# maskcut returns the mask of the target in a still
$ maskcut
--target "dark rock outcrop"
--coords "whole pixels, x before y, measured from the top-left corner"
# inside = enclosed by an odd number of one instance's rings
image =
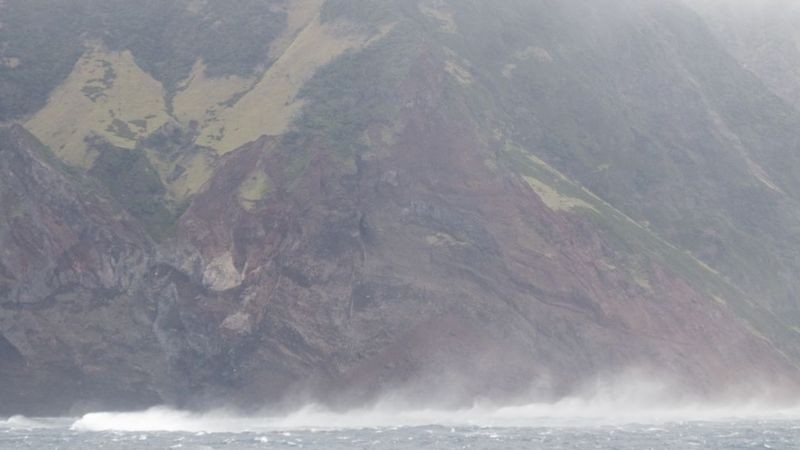
[[[30,412],[41,414],[67,411],[71,408],[145,405],[160,401],[158,383],[164,359],[150,329],[159,306],[135,294],[148,266],[153,249],[142,229],[98,191],[97,185],[83,177],[65,170],[36,139],[19,126],[0,129],[0,208],[0,243],[3,272],[3,291],[0,297],[0,321],[3,382],[0,387],[3,413]]]
[[[779,284],[798,262],[793,219],[800,216],[793,172],[800,114],[775,97],[717,44],[697,17],[678,6],[653,1],[496,2],[466,6],[458,2],[328,2],[321,17],[331,21],[343,14],[350,26],[386,29],[384,36],[321,67],[298,95],[305,106],[287,133],[260,139],[208,160],[209,180],[177,208],[147,151],[168,141],[140,141],[134,150],[108,147],[90,171],[66,166],[19,125],[0,128],[0,414],[56,414],[103,408],[134,408],[160,403],[199,408],[228,404],[251,408],[311,399],[346,407],[393,392],[418,403],[460,405],[481,397],[502,401],[555,398],[599,376],[637,368],[682,386],[685,394],[711,398],[756,385],[795,393],[800,376],[800,340],[790,321],[797,309],[793,283]],[[125,183],[100,183],[120,176],[115,160],[129,156],[148,178],[140,191],[127,193]],[[194,132],[169,128],[182,138],[172,153],[214,151],[193,145]],[[161,72],[171,73],[160,57],[138,49]],[[180,74],[160,80],[169,88]],[[187,168],[175,162],[176,180]],[[154,209],[137,216],[131,207]]]

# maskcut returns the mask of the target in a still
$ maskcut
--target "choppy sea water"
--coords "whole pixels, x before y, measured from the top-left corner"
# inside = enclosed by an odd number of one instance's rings
[[[651,424],[560,426],[498,427],[467,426],[453,427],[438,426],[386,427],[356,429],[303,429],[230,432],[162,432],[85,431],[72,428],[73,421],[67,419],[31,420],[18,418],[11,421],[27,423],[5,424],[0,432],[0,448],[17,449],[205,449],[281,449],[288,448],[335,449],[588,449],[800,449],[800,425],[796,421],[694,422],[672,423],[655,426]]]
[[[439,426],[325,430],[304,430],[225,433],[185,432],[96,432],[71,430],[69,421],[48,421],[52,427],[35,429],[7,428],[0,432],[0,447],[11,449],[217,449],[273,449],[296,448],[322,449],[592,449],[797,449],[800,445],[800,430],[795,422],[674,423],[661,426],[637,425],[616,426],[495,428],[491,427],[445,427]]]
[[[0,449],[286,449],[290,448],[329,449],[720,449],[800,449],[800,415],[793,410],[766,412],[752,408],[736,410],[686,408],[678,410],[647,411],[640,409],[621,410],[610,408],[604,411],[589,405],[572,404],[567,406],[543,405],[490,409],[476,408],[460,411],[401,411],[384,408],[340,414],[313,407],[306,408],[285,416],[244,417],[220,411],[203,414],[195,414],[161,408],[135,413],[96,413],[77,418],[37,419],[16,416],[0,422]]]

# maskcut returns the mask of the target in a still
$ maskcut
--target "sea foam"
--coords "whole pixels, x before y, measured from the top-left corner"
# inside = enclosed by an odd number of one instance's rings
[[[238,414],[229,410],[219,410],[197,413],[158,407],[139,412],[123,413],[106,412],[87,414],[74,422],[71,429],[82,431],[114,431],[137,432],[158,431],[179,432],[231,433],[288,430],[325,430],[432,426],[455,427],[576,427],[634,424],[661,424],[665,423],[758,420],[800,420],[800,404],[777,406],[759,400],[722,402],[714,404],[675,400],[669,397],[668,390],[656,384],[638,383],[624,386],[598,388],[590,395],[571,396],[555,402],[503,406],[477,403],[470,407],[459,409],[415,408],[387,398],[373,406],[342,412],[313,404],[299,408],[288,414]]]

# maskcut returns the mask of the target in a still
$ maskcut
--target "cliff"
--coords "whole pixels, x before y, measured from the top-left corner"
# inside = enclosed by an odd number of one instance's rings
[[[458,405],[480,398],[509,401],[558,397],[598,377],[635,368],[682,386],[685,393],[712,398],[767,386],[794,392],[800,372],[796,274],[800,188],[797,180],[800,113],[741,63],[696,14],[677,3],[662,1],[417,2],[238,0],[226,8],[216,2],[141,2],[118,10],[91,0],[71,0],[73,20],[58,25],[60,52],[32,45],[45,38],[16,28],[55,20],[41,1],[6,0],[0,30],[0,116],[14,123],[0,130],[0,413],[51,414],[97,408],[129,408],[161,403],[196,408],[227,404],[251,407],[309,398],[343,406],[367,402],[388,391],[419,402]],[[59,61],[45,77],[40,68],[49,58]]]

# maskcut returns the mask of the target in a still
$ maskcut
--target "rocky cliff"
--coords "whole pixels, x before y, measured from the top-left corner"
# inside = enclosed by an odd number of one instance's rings
[[[681,385],[688,393],[714,397],[765,385],[794,390],[800,374],[796,273],[800,187],[797,180],[800,114],[787,97],[746,68],[698,14],[667,0],[486,2],[326,0],[117,2],[70,0],[54,10],[41,0],[8,0],[0,4],[0,117],[10,122],[0,132],[0,413],[54,413],[100,408],[127,408],[162,403],[199,408],[228,403],[249,407],[308,397],[344,406],[368,401],[390,391],[414,400],[457,405],[479,397],[505,401],[559,396],[596,377],[635,368]]]

